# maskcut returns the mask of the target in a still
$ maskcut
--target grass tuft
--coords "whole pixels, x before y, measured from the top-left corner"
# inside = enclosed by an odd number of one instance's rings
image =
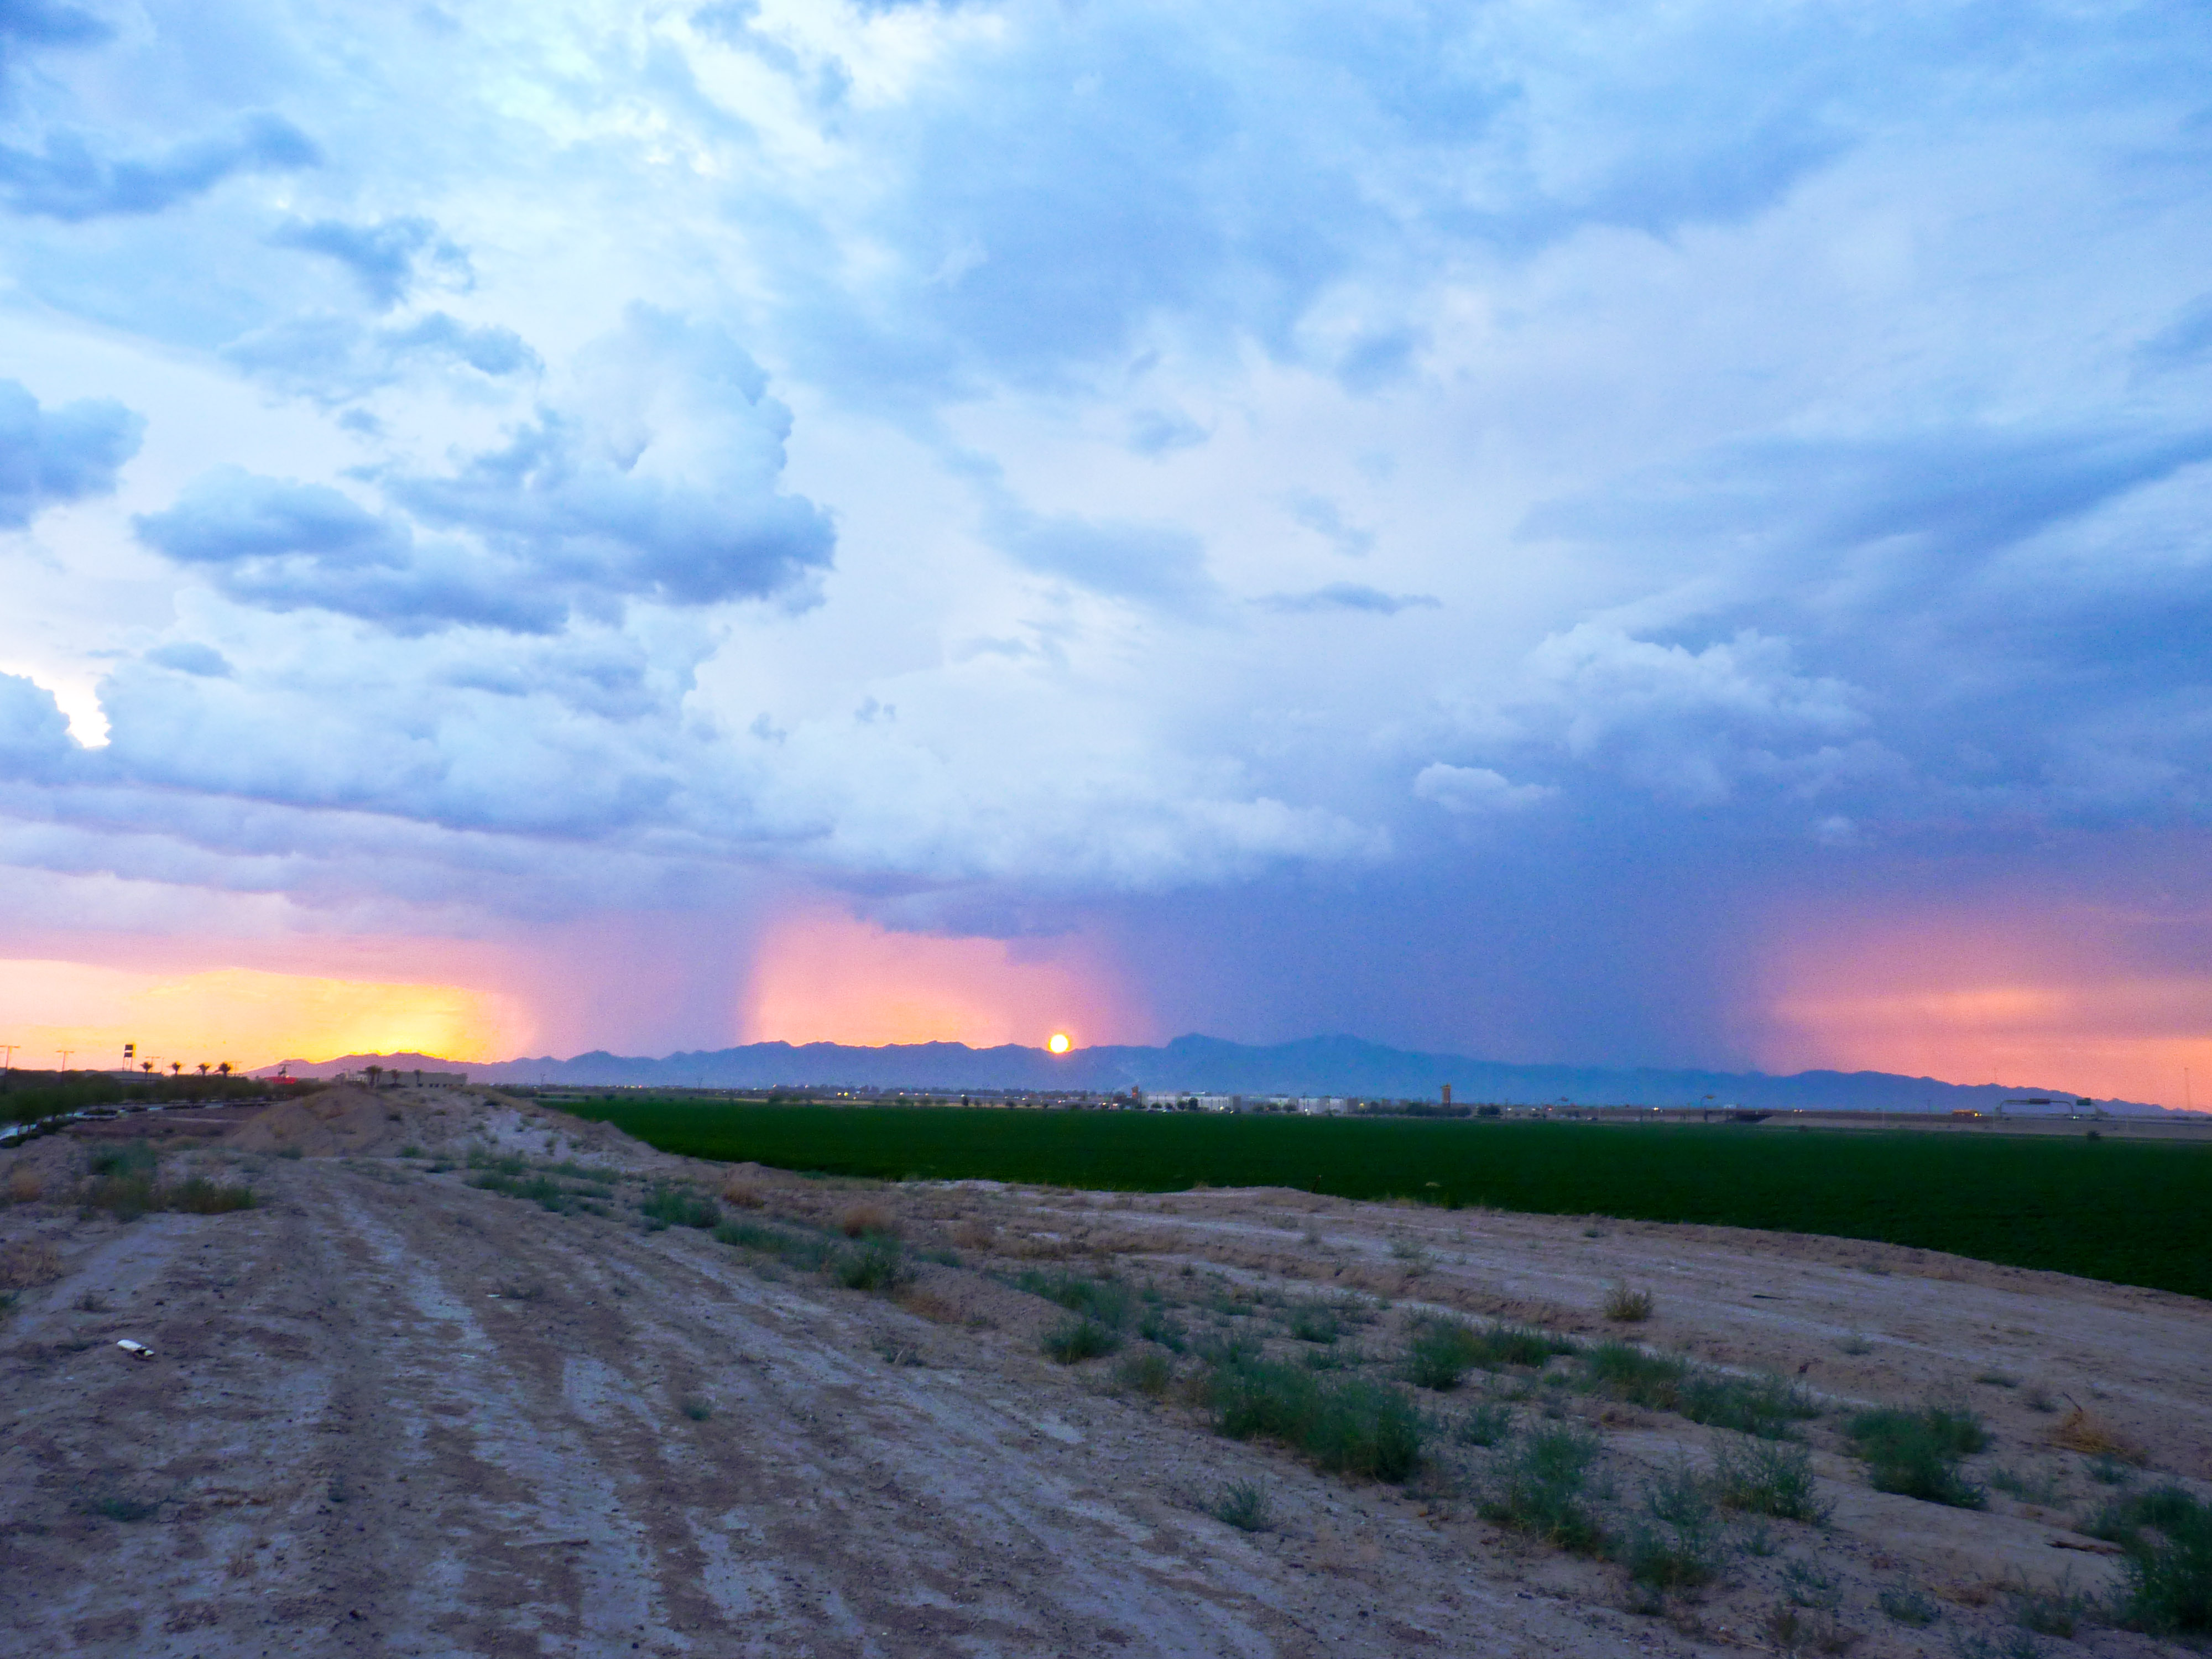
[[[1156,1400],[1165,1398],[1172,1388],[1174,1378],[1173,1364],[1166,1355],[1154,1349],[1128,1354],[1116,1369],[1115,1380],[1118,1386]]]
[[[1224,1349],[1205,1385],[1218,1431],[1233,1439],[1271,1439],[1302,1453],[1322,1469],[1401,1484],[1419,1467],[1425,1431],[1419,1413],[1406,1393],[1386,1383],[1358,1378],[1329,1382],[1305,1367],[1252,1358],[1247,1351]]]
[[[714,1414],[714,1408],[711,1401],[702,1395],[692,1394],[685,1395],[680,1403],[684,1416],[693,1421],[702,1422],[708,1420]]]
[[[1707,1583],[1718,1575],[1720,1551],[1716,1510],[1703,1480],[1685,1463],[1662,1474],[1645,1487],[1643,1515],[1620,1550],[1620,1559],[1632,1582],[1653,1591],[1680,1590]]]
[[[1824,1526],[1833,1508],[1819,1498],[1809,1454],[1803,1447],[1768,1442],[1753,1443],[1739,1448],[1723,1448],[1717,1456],[1713,1477],[1714,1497],[1725,1507],[1748,1513]]]
[[[1632,1288],[1622,1281],[1608,1288],[1602,1306],[1603,1316],[1608,1320],[1626,1323],[1644,1322],[1651,1317],[1655,1310],[1655,1298],[1649,1290]]]
[[[1589,1504],[1589,1474],[1599,1449],[1595,1435],[1565,1426],[1536,1431],[1520,1443],[1497,1473],[1495,1485],[1479,1509],[1486,1519],[1538,1537],[1578,1554],[1600,1555],[1605,1552],[1607,1537]]]
[[[912,1270],[905,1262],[900,1241],[888,1235],[879,1234],[867,1237],[860,1244],[837,1248],[828,1255],[823,1268],[834,1282],[845,1288],[871,1291],[892,1290],[913,1277]]]
[[[2111,1499],[2081,1528],[2086,1533],[2120,1544],[2127,1554],[2118,1614],[2125,1623],[2155,1635],[2212,1635],[2212,1508],[2178,1486],[2166,1485],[2143,1492]]]
[[[1896,1623],[1915,1629],[1924,1628],[1935,1623],[1940,1615],[1938,1607],[1933,1599],[1923,1593],[1907,1588],[1883,1589],[1877,1596],[1877,1605],[1886,1616]]]
[[[1793,1382],[1776,1376],[1744,1376],[1705,1370],[1680,1357],[1650,1352],[1617,1339],[1596,1345],[1583,1354],[1583,1386],[1629,1403],[1675,1413],[1698,1423],[1771,1439],[1792,1437],[1796,1421],[1819,1415],[1820,1407]]]
[[[722,1218],[716,1202],[684,1186],[655,1185],[640,1202],[640,1212],[654,1230],[678,1225],[706,1230],[715,1228]]]
[[[1472,1407],[1462,1414],[1453,1425],[1453,1438],[1461,1443],[1485,1448],[1493,1447],[1503,1442],[1510,1431],[1512,1415],[1510,1407],[1500,1401],[1486,1401]]]
[[[1115,1352],[1122,1346],[1119,1333],[1097,1321],[1079,1315],[1066,1319],[1047,1332],[1040,1340],[1041,1350],[1049,1358],[1062,1364],[1071,1364]]]
[[[1270,1523],[1270,1504],[1265,1491],[1255,1482],[1241,1482],[1230,1484],[1211,1510],[1218,1521],[1248,1533],[1266,1530]]]
[[[1869,1478],[1874,1488],[1957,1508],[1979,1509],[1986,1506],[1986,1493],[1960,1475],[1958,1465],[1961,1458],[1987,1445],[1987,1431],[1978,1414],[1966,1408],[1931,1404],[1917,1412],[1887,1407],[1863,1413],[1850,1419],[1846,1432],[1869,1466]]]
[[[1067,1272],[1031,1271],[1023,1273],[1015,1282],[1021,1290],[1043,1297],[1066,1310],[1117,1332],[1127,1325],[1136,1300],[1129,1286],[1118,1281],[1100,1279]]]

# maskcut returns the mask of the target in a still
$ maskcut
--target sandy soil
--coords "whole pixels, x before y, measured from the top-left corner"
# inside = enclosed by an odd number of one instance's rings
[[[2212,1480],[2212,1304],[1878,1246],[1718,1230],[1361,1205],[1271,1191],[1129,1198],[963,1186],[866,1187],[689,1163],[568,1118],[494,1097],[334,1090],[167,1139],[162,1176],[250,1181],[262,1201],[234,1214],[82,1215],[75,1198],[98,1139],[52,1136],[1,1156],[0,1266],[21,1287],[0,1326],[0,1652],[50,1654],[1560,1654],[1754,1651],[2014,1655],[2021,1591],[2113,1582],[2113,1549],[2070,1528],[2122,1481]],[[1831,1411],[1808,1430],[1831,1523],[1729,1522],[1720,1581],[1658,1601],[1633,1593],[1620,1567],[1571,1556],[1478,1517],[1503,1451],[1455,1443],[1449,1426],[1478,1399],[1506,1403],[1520,1427],[1586,1423],[1603,1438],[1601,1476],[1625,1523],[1650,1479],[1729,1437],[1523,1375],[1422,1396],[1441,1427],[1425,1471],[1403,1490],[1317,1474],[1280,1449],[1220,1438],[1195,1405],[1119,1386],[1115,1358],[1057,1366],[1036,1344],[1061,1311],[1010,1282],[1037,1266],[1152,1284],[1191,1335],[1247,1331],[1289,1352],[1285,1311],[1319,1297],[1361,1310],[1340,1347],[1366,1351],[1377,1374],[1425,1310],[1510,1316],[1595,1335],[1609,1285],[1649,1287],[1657,1310],[1634,1338],[1719,1365],[1782,1370],[1833,1404],[1967,1399],[1990,1421],[1996,1444],[1967,1467],[2030,1492],[1962,1511],[1871,1491]],[[647,1182],[693,1181],[731,1215],[834,1226],[858,1206],[895,1222],[910,1249],[950,1252],[893,1296],[848,1291],[688,1226],[647,1230],[636,1208]],[[568,1214],[466,1184],[470,1149],[564,1164],[580,1199]],[[2074,1403],[2148,1461],[2141,1471],[2051,1443]],[[2175,1650],[2093,1622],[2042,1650],[2125,1656]],[[1267,1495],[1268,1526],[1247,1533],[1213,1518],[1224,1492],[1249,1481]],[[1923,1594],[1938,1620],[1914,1629],[1879,1609],[1883,1592]]]

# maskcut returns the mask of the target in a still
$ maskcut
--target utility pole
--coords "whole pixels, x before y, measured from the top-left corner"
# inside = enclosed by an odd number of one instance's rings
[[[0,1069],[12,1071],[12,1054],[20,1045],[11,1044],[0,1044],[0,1049],[5,1049],[6,1060],[4,1066],[0,1066]]]
[[[71,1049],[62,1049],[55,1051],[64,1059],[63,1073],[66,1073],[70,1068],[70,1061],[75,1051]]]

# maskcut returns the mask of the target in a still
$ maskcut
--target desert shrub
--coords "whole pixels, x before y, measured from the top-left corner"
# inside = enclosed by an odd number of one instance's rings
[[[2167,1485],[2138,1494],[2109,1500],[2082,1530],[2120,1544],[2126,1552],[2124,1583],[2118,1603],[2119,1616],[2128,1624],[2156,1634],[2204,1635],[2212,1632],[2212,1508],[2177,1486]]]
[[[1121,1346],[1121,1338],[1115,1330],[1092,1319],[1078,1315],[1063,1321],[1048,1331],[1041,1340],[1040,1347],[1048,1357],[1062,1364],[1071,1364],[1116,1352]]]
[[[181,1212],[201,1214],[226,1213],[253,1207],[257,1200],[251,1188],[243,1184],[226,1185],[197,1176],[160,1192],[161,1208]]]
[[[1362,1378],[1328,1382],[1305,1368],[1239,1355],[1215,1365],[1206,1387],[1218,1431],[1235,1439],[1271,1439],[1302,1453],[1323,1469],[1402,1484],[1419,1465],[1424,1430],[1419,1412],[1401,1389]]]
[[[1504,1439],[1510,1429],[1512,1413],[1509,1406],[1498,1401],[1486,1401],[1472,1407],[1460,1416],[1453,1426],[1453,1437],[1461,1443],[1486,1448],[1495,1446]]]
[[[1135,1299],[1129,1286],[1118,1281],[1097,1279],[1073,1273],[1031,1271],[1022,1273],[1016,1281],[1018,1288],[1051,1301],[1064,1309],[1117,1331],[1127,1324]]]
[[[1607,1538],[1589,1504],[1589,1472],[1599,1451],[1596,1437],[1586,1431],[1560,1426],[1533,1432],[1516,1448],[1497,1472],[1492,1486],[1479,1508],[1485,1518],[1534,1535],[1575,1553],[1593,1555],[1603,1553]]]
[[[1119,1386],[1155,1399],[1164,1398],[1173,1382],[1173,1364],[1166,1355],[1155,1350],[1147,1350],[1128,1354],[1116,1369],[1115,1380]]]
[[[1335,1343],[1342,1334],[1343,1324],[1336,1310],[1323,1304],[1308,1303],[1293,1308],[1288,1325],[1289,1334],[1297,1340],[1325,1345]]]
[[[771,1254],[793,1268],[807,1272],[820,1267],[831,1252],[828,1242],[814,1235],[744,1220],[732,1220],[721,1222],[714,1229],[714,1237],[726,1245]]]
[[[1792,1382],[1772,1375],[1745,1376],[1699,1368],[1680,1357],[1650,1352],[1626,1341],[1608,1340],[1583,1351],[1583,1386],[1626,1402],[1678,1413],[1695,1422],[1767,1438],[1790,1437],[1796,1420],[1819,1415],[1819,1406]]]
[[[1794,1656],[1809,1651],[1836,1656],[1845,1652],[1860,1639],[1860,1633],[1843,1625],[1832,1609],[1809,1613],[1796,1605],[1783,1602],[1771,1610],[1764,1622],[1765,1631],[1777,1652]]]
[[[705,1230],[715,1228],[722,1218],[715,1201],[687,1187],[673,1185],[655,1185],[640,1202],[640,1213],[655,1228],[679,1225]]]
[[[1877,1595],[1877,1605],[1885,1615],[1895,1622],[1913,1628],[1924,1628],[1936,1621],[1939,1611],[1933,1599],[1918,1591],[1901,1588],[1884,1589]]]
[[[1642,1322],[1651,1318],[1655,1307],[1654,1297],[1650,1291],[1631,1287],[1625,1283],[1617,1283],[1609,1288],[1604,1299],[1602,1311],[1607,1319],[1620,1322]]]
[[[26,1239],[0,1249],[0,1290],[17,1291],[42,1285],[61,1277],[60,1255],[52,1244],[43,1241]]]
[[[1414,1334],[1404,1361],[1407,1378],[1419,1386],[1439,1392],[1456,1388],[1474,1364],[1475,1332],[1458,1321],[1435,1317],[1422,1322]]]
[[[2091,1611],[2091,1599],[2066,1583],[2043,1589],[2021,1588],[2013,1594],[2014,1614],[2021,1627],[2039,1634],[2071,1639]]]
[[[723,1184],[720,1196],[724,1203],[743,1209],[759,1209],[764,1207],[765,1199],[758,1188],[751,1182],[733,1177]]]
[[[1985,1493],[1960,1475],[1959,1460],[1987,1444],[1987,1432],[1978,1415],[1966,1408],[1930,1405],[1917,1412],[1886,1407],[1860,1413],[1850,1419],[1846,1429],[1860,1455],[1869,1464],[1869,1480],[1874,1488],[1954,1507],[1977,1509],[1985,1506]]]
[[[1177,1353],[1184,1352],[1188,1346],[1188,1334],[1179,1322],[1158,1307],[1146,1307],[1139,1316],[1139,1335]]]
[[[693,1421],[704,1422],[714,1415],[713,1403],[702,1395],[691,1394],[684,1396],[681,1402],[681,1408],[684,1416]]]
[[[1685,1464],[1666,1473],[1646,1486],[1642,1515],[1620,1552],[1620,1559],[1633,1582],[1654,1591],[1687,1589],[1711,1582],[1719,1569],[1718,1529],[1714,1505],[1700,1477]]]
[[[83,1504],[88,1513],[126,1525],[151,1518],[159,1511],[160,1501],[120,1493],[106,1493],[89,1498]]]
[[[1782,1575],[1785,1595],[1792,1606],[1819,1610],[1831,1610],[1839,1604],[1843,1595],[1834,1580],[1813,1562],[1799,1558],[1784,1562]]]
[[[149,1142],[138,1141],[98,1149],[91,1154],[87,1166],[94,1176],[107,1177],[152,1176],[158,1167],[158,1156]]]
[[[297,1145],[279,1147],[274,1155],[285,1160],[296,1161],[304,1158],[304,1150]]]
[[[1266,1529],[1269,1523],[1270,1505],[1265,1491],[1255,1482],[1239,1482],[1230,1485],[1211,1510],[1218,1520],[1248,1533]]]
[[[886,1235],[873,1235],[855,1245],[837,1248],[829,1254],[823,1269],[834,1281],[843,1288],[872,1291],[891,1290],[912,1276],[912,1270],[906,1265],[899,1240]]]
[[[1819,1499],[1809,1455],[1803,1447],[1769,1443],[1722,1449],[1716,1460],[1713,1480],[1714,1496],[1725,1507],[1754,1514],[1821,1525],[1826,1522],[1832,1507]]]

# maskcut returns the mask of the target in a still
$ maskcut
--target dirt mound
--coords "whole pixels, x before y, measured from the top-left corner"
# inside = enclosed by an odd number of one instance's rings
[[[307,1157],[390,1157],[411,1150],[456,1159],[473,1152],[537,1158],[562,1156],[629,1170],[656,1168],[676,1162],[603,1123],[592,1122],[497,1094],[464,1090],[396,1088],[372,1089],[337,1084],[298,1097],[273,1103],[230,1130],[222,1143],[234,1151]]]

